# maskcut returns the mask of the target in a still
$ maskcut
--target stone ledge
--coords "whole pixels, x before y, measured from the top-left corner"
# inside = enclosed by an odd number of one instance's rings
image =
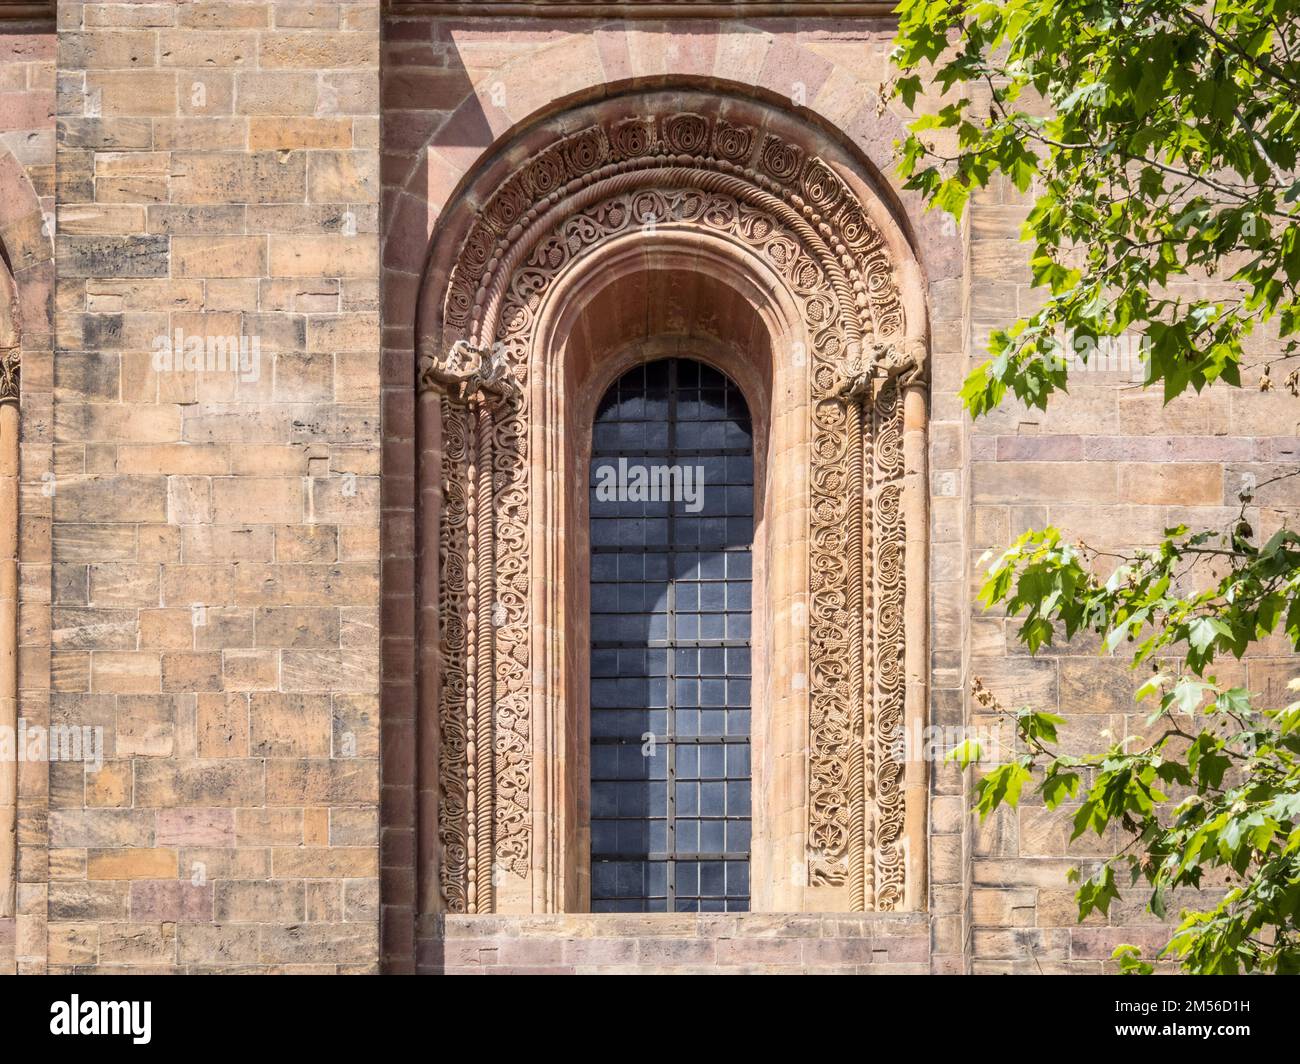
[[[927,913],[742,914],[588,914],[449,916],[426,917],[420,923],[418,971],[434,974],[928,974],[930,967],[930,920]]]
[[[28,2],[28,0],[0,0],[0,22],[45,22],[54,20],[56,6],[54,0],[44,0],[44,2]]]
[[[635,0],[620,2],[605,0],[489,0],[485,3],[469,3],[458,0],[399,0],[386,5],[387,15],[441,15],[485,17],[599,18],[640,19],[753,17],[795,16],[800,17],[890,16],[896,7],[894,2],[851,0],[786,0],[782,3],[763,0]]]

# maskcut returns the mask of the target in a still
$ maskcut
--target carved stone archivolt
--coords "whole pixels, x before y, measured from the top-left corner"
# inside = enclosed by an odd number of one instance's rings
[[[809,354],[809,491],[807,866],[810,885],[844,887],[852,909],[898,909],[904,898],[902,739],[904,720],[903,394],[925,384],[925,342],[909,332],[886,241],[847,182],[818,153],[755,124],[680,109],[603,120],[566,134],[522,161],[478,210],[459,249],[433,329],[420,340],[419,383],[439,394],[443,501],[440,523],[439,877],[442,902],[452,912],[488,912],[500,877],[528,875],[534,798],[530,709],[530,397],[538,324],[556,282],[570,266],[627,234],[680,228],[714,234],[777,274],[798,308]]]
[[[868,15],[887,16],[893,13],[894,6],[891,2],[852,0],[686,0],[522,0],[491,0],[475,3],[458,0],[401,0],[392,5],[395,14],[488,15],[572,18],[716,18],[741,14],[751,16],[790,16],[829,15],[840,17]],[[0,19],[5,9],[0,5]],[[43,5],[23,5],[35,8]]]

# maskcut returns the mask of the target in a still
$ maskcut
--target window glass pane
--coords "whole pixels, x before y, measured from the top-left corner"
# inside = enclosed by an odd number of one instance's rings
[[[597,409],[589,483],[591,564],[591,784],[592,910],[596,912],[741,912],[749,907],[750,789],[750,639],[754,480],[751,422],[742,394],[722,373],[690,359],[668,359],[633,368],[611,387]]]

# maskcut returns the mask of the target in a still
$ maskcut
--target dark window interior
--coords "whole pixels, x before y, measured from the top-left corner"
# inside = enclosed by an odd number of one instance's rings
[[[754,469],[751,421],[741,392],[724,374],[691,359],[666,359],[635,367],[609,388],[594,422],[590,485],[591,591],[591,903],[593,912],[720,912],[748,910],[751,815],[751,615]]]

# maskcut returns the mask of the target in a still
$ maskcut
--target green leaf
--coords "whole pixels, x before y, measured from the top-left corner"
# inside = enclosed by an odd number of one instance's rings
[[[1112,958],[1118,962],[1121,975],[1149,975],[1154,973],[1154,966],[1141,960],[1141,949],[1135,945],[1127,944],[1120,944],[1112,953]]]
[[[1092,911],[1098,911],[1108,916],[1111,902],[1118,898],[1119,894],[1115,884],[1114,871],[1110,864],[1105,864],[1095,875],[1082,883],[1076,893],[1076,898],[1079,908],[1079,921],[1084,920]]]
[[[944,756],[946,761],[956,761],[960,768],[964,770],[971,764],[982,760],[982,752],[981,743],[975,739],[966,739],[959,743]]]
[[[1046,806],[1050,809],[1055,809],[1063,802],[1072,798],[1077,794],[1080,782],[1080,775],[1076,772],[1051,771],[1046,775],[1040,788]]]
[[[976,785],[976,808],[979,812],[981,821],[999,806],[1005,804],[1013,808],[1018,806],[1020,795],[1024,785],[1033,778],[1026,761],[1016,761],[992,770],[983,777]]]

